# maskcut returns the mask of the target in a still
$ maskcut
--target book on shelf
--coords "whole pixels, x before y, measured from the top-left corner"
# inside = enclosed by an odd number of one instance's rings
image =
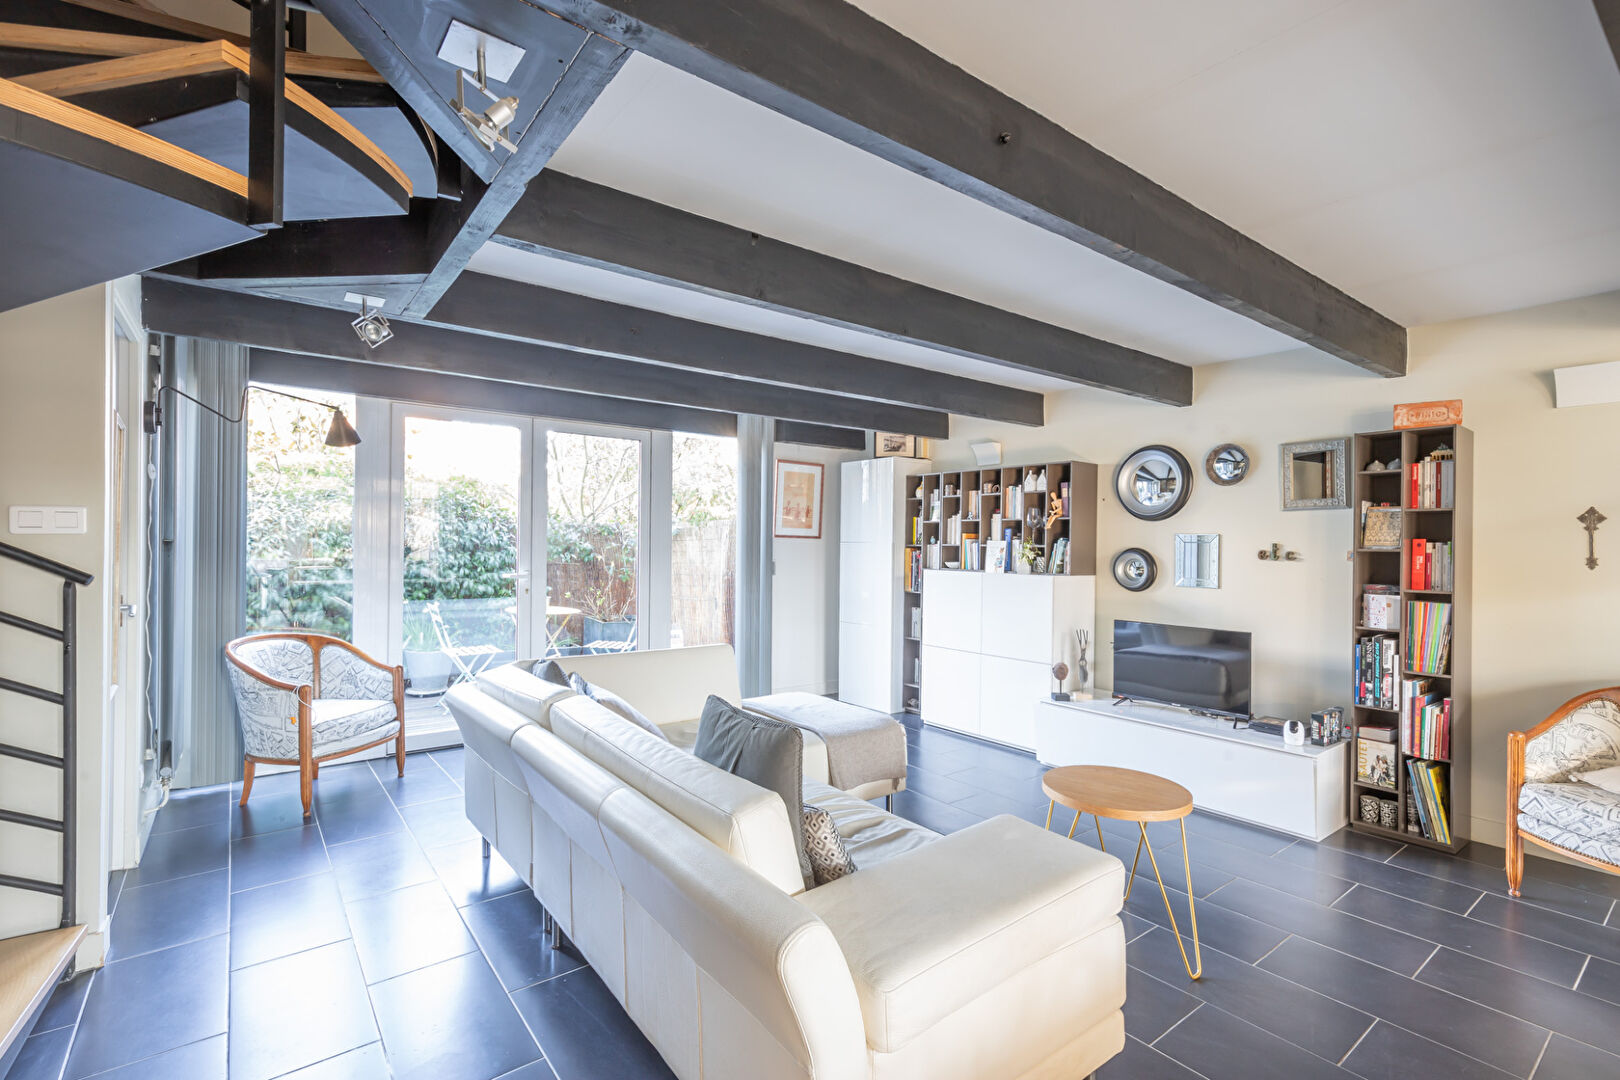
[[[1434,680],[1426,678],[1403,679],[1401,722],[1401,744],[1403,753],[1416,757],[1429,758],[1450,758],[1450,732],[1451,700],[1437,688]]]
[[[1453,545],[1450,541],[1413,539],[1410,546],[1409,571],[1409,588],[1419,591],[1433,590],[1450,591],[1454,588]]]
[[[1421,834],[1431,840],[1448,845],[1452,842],[1449,820],[1449,790],[1445,764],[1413,758],[1406,761],[1409,794],[1415,804]]]
[[[909,623],[910,621],[909,636],[913,638],[920,638],[922,629],[922,608],[919,606],[913,606],[910,610]]]
[[[1396,778],[1395,749],[1392,744],[1359,736],[1356,741],[1356,778],[1359,783],[1395,791],[1397,785]]]
[[[1398,551],[1401,543],[1403,513],[1400,507],[1387,504],[1372,504],[1363,500],[1361,515],[1361,548]]]
[[[919,547],[907,548],[906,586],[909,591],[920,592],[922,585],[923,550]]]
[[[1004,532],[1004,561],[1001,568],[1004,573],[1014,573],[1015,544],[1012,527],[1005,527]]]
[[[1360,638],[1354,643],[1353,654],[1355,704],[1389,710],[1397,709],[1399,684],[1397,671],[1399,639],[1395,636],[1379,634]]]
[[[925,548],[926,558],[926,568],[939,570],[942,566],[941,545],[937,537],[931,540]]]
[[[1063,481],[1060,483],[1061,503],[1061,512],[1065,518],[1070,517],[1070,485],[1068,481]]]
[[[1047,570],[1049,574],[1062,574],[1068,572],[1069,541],[1068,537],[1061,537],[1053,545],[1048,562]]]
[[[1452,631],[1451,619],[1452,603],[1436,601],[1409,601],[1406,606],[1407,634],[1406,670],[1423,675],[1446,675],[1449,671],[1450,650]]]
[[[1437,450],[1426,457],[1424,461],[1413,463],[1408,470],[1410,506],[1417,509],[1452,509],[1455,504],[1455,462],[1453,452],[1449,450]]]
[[[1361,624],[1366,628],[1396,631],[1400,629],[1400,618],[1401,606],[1398,587],[1389,585],[1365,585],[1363,591],[1362,614]]]

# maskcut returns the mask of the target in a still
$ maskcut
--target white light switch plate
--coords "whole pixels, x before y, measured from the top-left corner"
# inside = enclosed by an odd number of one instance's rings
[[[9,511],[10,533],[15,534],[52,534],[85,533],[87,529],[87,508],[62,506],[10,506]]]

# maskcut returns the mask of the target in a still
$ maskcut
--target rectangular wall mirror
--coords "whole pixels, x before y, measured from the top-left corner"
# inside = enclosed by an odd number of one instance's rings
[[[1348,508],[1347,473],[1347,440],[1342,438],[1282,444],[1279,454],[1281,501],[1283,510],[1338,509]]]
[[[1219,534],[1177,534],[1175,540],[1175,585],[1183,587],[1219,589]]]

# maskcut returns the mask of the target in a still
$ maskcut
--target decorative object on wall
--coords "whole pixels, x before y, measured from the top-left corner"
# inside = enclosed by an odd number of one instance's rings
[[[1235,485],[1247,477],[1251,464],[1249,455],[1245,450],[1235,444],[1228,443],[1215,447],[1205,458],[1205,469],[1207,477],[1214,483],[1221,486],[1230,486]]]
[[[1152,445],[1137,450],[1122,461],[1116,471],[1114,487],[1121,504],[1131,515],[1143,520],[1164,520],[1172,516],[1184,507],[1190,495],[1191,473],[1188,461],[1179,451],[1164,445]]]
[[[1000,442],[989,440],[969,442],[969,449],[973,453],[976,465],[981,468],[1000,465],[1002,461],[1002,446]]]
[[[1281,509],[1286,510],[1344,509],[1349,507],[1347,484],[1348,439],[1340,438],[1283,444],[1279,451]]]
[[[901,457],[914,458],[922,456],[919,450],[919,439],[913,435],[879,432],[874,432],[873,443],[874,457]]]
[[[774,538],[821,539],[824,466],[819,463],[784,460],[776,461],[775,493]]]
[[[1576,519],[1583,525],[1588,536],[1588,555],[1586,561],[1587,569],[1596,569],[1598,561],[1595,555],[1595,533],[1599,525],[1608,519],[1593,506],[1589,508]]]
[[[1297,551],[1285,551],[1282,544],[1274,542],[1266,549],[1258,550],[1258,558],[1262,561],[1300,561],[1301,557]]]
[[[1074,630],[1077,646],[1075,672],[1077,678],[1076,689],[1083,689],[1089,677],[1088,662],[1088,652],[1091,640],[1091,632],[1083,629]]]
[[[1399,404],[1394,407],[1392,427],[1397,430],[1457,425],[1462,422],[1463,402],[1459,399]]]
[[[1050,696],[1053,701],[1071,701],[1071,694],[1062,689],[1064,681],[1069,677],[1070,669],[1066,663],[1060,661],[1053,664],[1051,668],[1052,675],[1059,689],[1053,691]]]
[[[1175,584],[1180,587],[1219,589],[1219,534],[1177,534],[1175,540]]]
[[[1138,592],[1143,591],[1150,587],[1156,578],[1156,562],[1151,554],[1140,548],[1128,548],[1115,555],[1112,566],[1113,576],[1118,584],[1129,591]]]

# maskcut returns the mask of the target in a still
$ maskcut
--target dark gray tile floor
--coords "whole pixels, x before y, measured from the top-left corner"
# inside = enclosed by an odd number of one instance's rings
[[[261,778],[245,811],[222,789],[177,795],[159,815],[143,866],[110,882],[115,904],[108,966],[63,985],[53,998],[8,1080],[104,1078],[111,1080],[370,1080],[389,1076],[460,1080],[638,1080],[672,1075],[575,953],[545,948],[535,899],[497,855],[487,865],[461,810],[461,751],[411,755],[403,783],[387,762],[328,767],[318,782],[317,817],[306,825],[297,806],[295,775]],[[1319,846],[1199,813],[1188,822],[1205,976],[1189,982],[1156,889],[1138,886],[1127,903],[1127,1050],[1102,1070],[1103,1080],[1310,1080],[1317,1077],[1596,1080],[1620,1075],[1620,878],[1533,859],[1521,900],[1506,897],[1499,848],[1475,843],[1456,858],[1344,833]],[[898,811],[943,832],[1001,812],[1042,824],[1046,811],[1034,758],[934,729],[908,728],[912,768]],[[1152,830],[1178,914],[1187,904],[1174,829]],[[1103,822],[1108,850],[1128,856],[1134,830]],[[1075,840],[1097,847],[1096,826],[1084,820]],[[1059,807],[1052,827],[1067,830],[1074,817]]]

